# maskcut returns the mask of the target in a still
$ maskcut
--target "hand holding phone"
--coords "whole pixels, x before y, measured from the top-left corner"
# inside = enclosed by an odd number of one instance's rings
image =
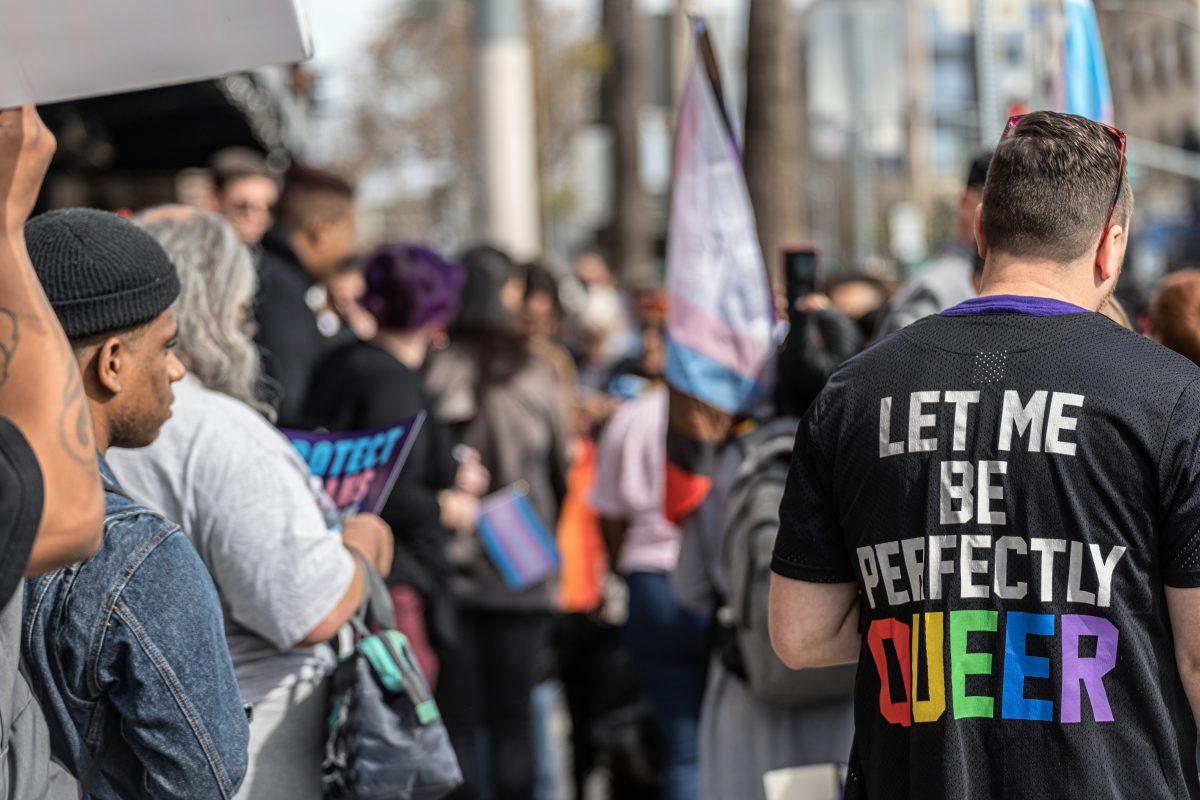
[[[786,292],[789,314],[795,313],[798,309],[798,301],[807,296],[819,292],[820,276],[819,250],[811,245],[801,245],[784,248],[782,253]]]

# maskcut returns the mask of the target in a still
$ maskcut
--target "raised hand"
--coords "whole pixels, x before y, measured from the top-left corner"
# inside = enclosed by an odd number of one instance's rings
[[[54,135],[48,130],[33,106],[0,110],[0,234],[20,234],[33,209],[57,144]]]

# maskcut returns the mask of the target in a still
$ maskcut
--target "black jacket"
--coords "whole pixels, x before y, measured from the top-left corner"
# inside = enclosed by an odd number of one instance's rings
[[[781,371],[778,388],[780,405],[793,415],[800,416],[816,398],[833,372],[844,362],[863,349],[862,335],[854,321],[834,308],[828,308],[794,315],[792,321],[793,327],[785,343],[781,358]]]
[[[300,263],[282,231],[274,229],[264,237],[259,264],[260,285],[254,311],[257,326],[256,341],[262,353],[265,373],[276,385],[273,403],[279,414],[277,421],[280,427],[304,427],[303,411],[307,393],[318,362],[334,348],[354,340],[344,325],[331,337],[324,336],[318,327],[317,317],[306,299],[309,292],[320,287]]]
[[[450,566],[444,551],[450,534],[441,524],[438,492],[453,487],[458,467],[453,455],[454,442],[445,427],[433,416],[432,401],[423,389],[423,377],[374,344],[359,342],[333,350],[318,366],[307,404],[307,424],[335,431],[357,430],[387,426],[424,411],[428,413],[381,513],[395,535],[395,555],[388,583],[412,586],[425,598],[433,624],[435,639],[444,640],[448,632],[437,610],[449,599]]]

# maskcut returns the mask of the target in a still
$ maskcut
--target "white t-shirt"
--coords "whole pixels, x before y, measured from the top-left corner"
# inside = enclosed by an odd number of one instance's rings
[[[354,559],[342,545],[340,535],[326,526],[307,467],[286,438],[249,405],[207,389],[191,374],[175,386],[174,413],[153,445],[137,450],[111,449],[105,457],[129,495],[180,523],[214,578],[223,608],[227,640],[242,694],[248,703],[258,702],[274,691],[322,675],[332,667],[332,652],[326,647],[292,648],[331,611],[349,588],[355,569]]]

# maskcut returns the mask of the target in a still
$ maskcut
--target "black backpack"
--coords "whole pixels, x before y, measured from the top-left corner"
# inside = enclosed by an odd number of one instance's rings
[[[779,511],[787,478],[798,422],[787,418],[772,420],[735,441],[741,457],[735,477],[719,515],[723,533],[720,556],[727,590],[717,614],[723,663],[740,677],[757,699],[778,706],[812,706],[852,697],[857,666],[851,665],[793,671],[786,667],[775,653],[769,640],[768,611],[772,553],[780,522]]]

